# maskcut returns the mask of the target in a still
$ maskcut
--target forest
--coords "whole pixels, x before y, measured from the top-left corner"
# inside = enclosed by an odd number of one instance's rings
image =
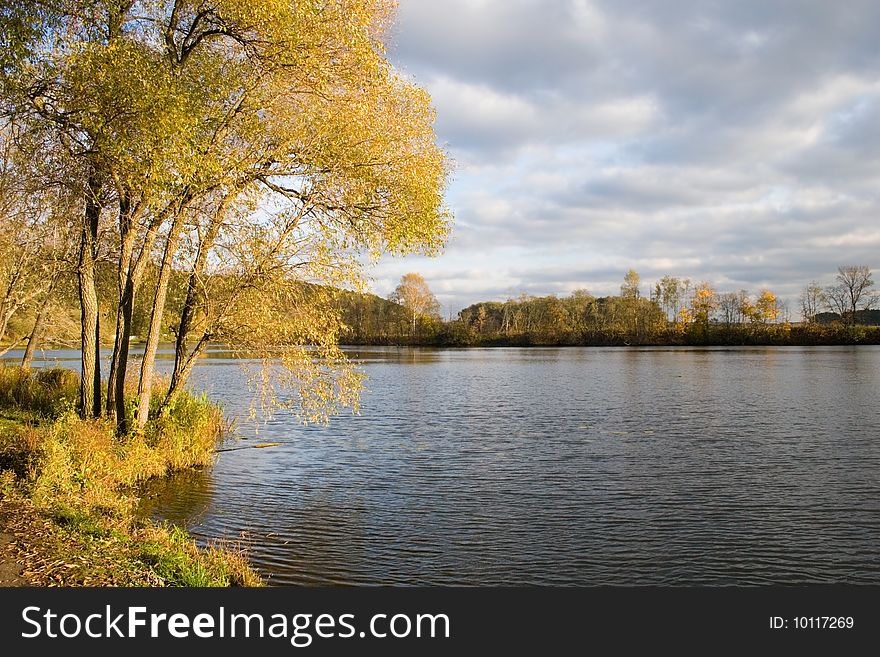
[[[566,297],[521,295],[511,300],[477,302],[461,310],[456,318],[445,322],[437,312],[439,305],[419,274],[407,274],[389,300],[372,295],[345,293],[340,300],[343,322],[347,328],[340,339],[351,344],[408,344],[442,346],[527,346],[580,345],[613,346],[642,345],[766,345],[875,344],[880,342],[880,311],[872,309],[877,300],[870,268],[863,266],[840,266],[833,283],[824,287],[814,282],[805,287],[799,299],[800,317],[794,321],[791,309],[768,289],[753,295],[744,290],[719,294],[708,282],[693,284],[688,280],[665,275],[642,296],[640,276],[633,270],[626,272],[620,295],[596,297],[581,289]]]

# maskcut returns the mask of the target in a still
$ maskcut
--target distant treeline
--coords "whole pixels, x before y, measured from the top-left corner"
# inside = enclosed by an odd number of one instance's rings
[[[637,281],[630,275],[619,296],[596,297],[581,289],[566,297],[522,295],[502,302],[486,301],[467,306],[453,320],[442,320],[432,299],[415,301],[400,288],[392,296],[394,301],[372,294],[322,288],[298,282],[299,297],[323,289],[340,314],[344,329],[339,338],[341,344],[364,345],[417,345],[442,347],[503,346],[748,345],[823,345],[880,344],[880,310],[859,310],[852,314],[821,311],[800,322],[788,321],[774,294],[766,290],[755,296],[742,292],[717,294],[707,284],[694,285],[667,277],[645,297],[639,293]],[[73,290],[59,287],[55,310],[46,323],[44,341],[55,345],[75,345],[78,331],[76,320],[79,311]],[[169,295],[163,330],[163,340],[173,340],[175,325],[185,297],[187,278],[173,271],[169,285]],[[137,299],[132,312],[132,333],[137,342],[145,333],[150,318],[147,300]],[[103,344],[112,343],[115,305],[100,305]],[[108,267],[99,262],[97,283],[99,290],[117,285]],[[26,334],[31,318],[26,312],[10,324],[13,333]],[[146,267],[145,280],[156,276],[154,267]],[[428,311],[412,312],[411,306],[417,303]]]
[[[826,312],[815,321],[798,323],[726,322],[713,318],[706,322],[670,322],[657,302],[642,298],[633,300],[615,296],[597,298],[577,293],[569,297],[524,297],[504,302],[482,302],[466,307],[453,321],[444,321],[435,316],[418,317],[415,334],[410,332],[411,318],[405,307],[373,295],[347,293],[341,299],[344,323],[350,328],[340,339],[349,344],[447,346],[451,347],[490,346],[761,345],[821,345],[880,344],[879,311],[874,311],[865,315],[865,324],[852,325],[841,322],[840,317]]]
[[[631,270],[626,274],[619,296],[594,297],[582,289],[566,297],[525,295],[502,302],[492,301],[480,302],[463,309],[454,320],[443,321],[436,312],[415,311],[404,299],[420,296],[420,308],[435,307],[423,297],[433,298],[419,275],[407,274],[389,301],[370,294],[343,293],[339,301],[344,324],[348,327],[340,339],[349,344],[460,346],[523,346],[582,345],[586,346],[651,345],[823,345],[880,344],[880,311],[867,308],[875,301],[870,273],[866,267],[841,267],[835,285],[824,289],[811,282],[801,299],[803,322],[790,322],[787,309],[769,289],[752,296],[746,290],[719,294],[707,283],[692,285],[688,280],[666,276],[653,286],[648,297],[641,296],[639,275]],[[419,294],[403,294],[413,277],[421,283]],[[855,284],[861,286],[857,295],[850,293]]]

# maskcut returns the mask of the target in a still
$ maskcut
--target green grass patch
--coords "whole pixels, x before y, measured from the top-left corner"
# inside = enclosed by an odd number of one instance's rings
[[[259,585],[260,581],[247,565],[247,561],[240,549],[210,546],[206,548],[197,548],[184,530],[175,526],[155,527],[146,534],[150,537],[141,543],[141,557],[168,585],[192,587],[247,586]]]

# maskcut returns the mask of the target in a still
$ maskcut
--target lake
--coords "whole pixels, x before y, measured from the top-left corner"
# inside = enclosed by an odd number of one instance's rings
[[[327,427],[302,427],[284,413],[259,426],[240,421],[241,440],[224,446],[245,447],[259,441],[282,442],[279,447],[221,452],[214,468],[151,482],[142,512],[185,525],[197,540],[241,539],[257,569],[274,584],[419,585],[754,585],[777,583],[880,583],[880,347],[759,348],[561,348],[436,350],[403,348],[351,348],[369,378],[360,415],[340,415]],[[238,363],[217,349],[196,368],[192,384],[222,403],[228,415],[246,417],[251,396]],[[76,352],[48,352],[66,366],[78,366]]]

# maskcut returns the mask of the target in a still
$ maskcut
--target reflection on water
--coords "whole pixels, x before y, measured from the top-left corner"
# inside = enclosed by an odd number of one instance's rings
[[[208,470],[200,468],[173,474],[161,481],[151,482],[144,486],[138,512],[144,517],[151,517],[161,511],[164,520],[181,525],[196,522],[210,512],[215,490],[213,477]],[[184,500],[179,494],[179,490],[189,491]]]
[[[302,427],[282,414],[258,428],[243,423],[243,447],[252,439],[282,442],[279,447],[221,453],[214,469],[153,482],[144,512],[186,525],[200,541],[248,533],[253,562],[274,583],[684,585],[841,582],[880,583],[880,435],[877,410],[880,399],[880,348],[859,348],[615,349],[555,349],[433,350],[378,348],[351,349],[370,377],[360,416],[342,415],[326,427]],[[221,400],[228,415],[246,416],[251,395],[232,356],[217,348],[194,372],[194,385]]]

